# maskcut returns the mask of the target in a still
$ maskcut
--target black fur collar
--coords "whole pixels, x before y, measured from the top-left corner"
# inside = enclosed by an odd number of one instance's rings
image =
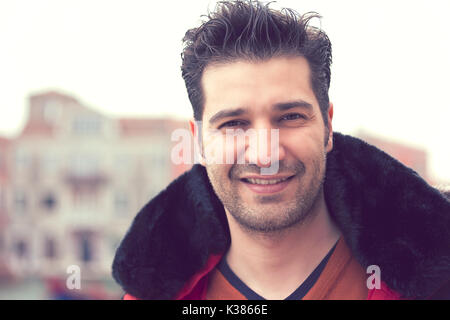
[[[431,187],[413,171],[378,149],[358,139],[334,132],[334,150],[329,153],[324,191],[327,205],[332,216],[340,227],[355,256],[363,267],[374,264],[380,267],[382,280],[405,297],[424,298],[432,294],[450,277],[450,203],[435,189]],[[191,276],[202,267],[211,253],[224,252],[229,244],[229,232],[223,206],[212,189],[204,167],[195,164],[192,169],[174,181],[146,205],[137,215],[116,253],[113,265],[113,276],[126,292],[141,299],[171,299]]]

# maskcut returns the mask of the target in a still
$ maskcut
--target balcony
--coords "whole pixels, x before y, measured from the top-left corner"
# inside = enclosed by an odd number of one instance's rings
[[[82,174],[68,171],[64,175],[64,181],[71,187],[75,189],[97,189],[97,188],[107,184],[108,180],[106,174],[102,172],[96,172],[86,173]]]

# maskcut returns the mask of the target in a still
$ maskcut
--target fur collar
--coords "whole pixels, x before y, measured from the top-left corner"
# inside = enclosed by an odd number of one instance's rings
[[[382,280],[391,288],[405,297],[424,298],[430,295],[449,279],[450,269],[450,202],[414,172],[380,150],[356,138],[334,132],[334,149],[328,155],[326,177],[324,188],[325,199],[330,212],[341,230],[353,253],[363,267],[374,264],[380,267]],[[213,190],[204,168],[198,164],[175,180],[142,208],[136,217],[117,251],[113,264],[113,276],[126,292],[142,299],[172,299],[187,280],[203,266],[210,254],[224,252],[229,244],[229,231],[223,207]]]

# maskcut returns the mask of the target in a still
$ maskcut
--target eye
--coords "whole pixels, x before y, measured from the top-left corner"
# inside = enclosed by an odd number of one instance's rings
[[[306,116],[305,116],[301,114],[296,113],[292,113],[290,114],[285,115],[279,119],[282,120],[291,120],[306,119]]]
[[[245,121],[237,120],[232,120],[227,122],[226,122],[219,126],[219,129],[226,127],[231,128],[239,126],[243,126],[247,123]]]

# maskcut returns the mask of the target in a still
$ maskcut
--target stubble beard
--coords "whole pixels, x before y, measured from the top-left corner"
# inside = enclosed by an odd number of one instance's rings
[[[282,168],[288,168],[288,170],[295,170],[296,176],[292,179],[298,179],[289,183],[297,183],[297,188],[295,191],[295,195],[292,199],[283,201],[281,194],[269,195],[255,195],[250,206],[241,197],[238,191],[239,180],[233,178],[237,172],[247,172],[253,166],[253,170],[249,172],[254,172],[255,165],[234,165],[230,169],[228,176],[223,176],[224,174],[219,165],[207,166],[207,172],[214,190],[223,204],[225,209],[240,227],[249,233],[265,236],[278,235],[292,228],[297,227],[305,223],[314,217],[317,212],[315,208],[323,189],[323,183],[325,178],[326,158],[326,152],[324,152],[321,158],[314,160],[310,169],[313,171],[310,183],[303,182],[306,172],[304,164],[300,161],[290,166],[285,166],[280,161],[280,171],[283,172]],[[227,178],[227,185],[223,182]]]

